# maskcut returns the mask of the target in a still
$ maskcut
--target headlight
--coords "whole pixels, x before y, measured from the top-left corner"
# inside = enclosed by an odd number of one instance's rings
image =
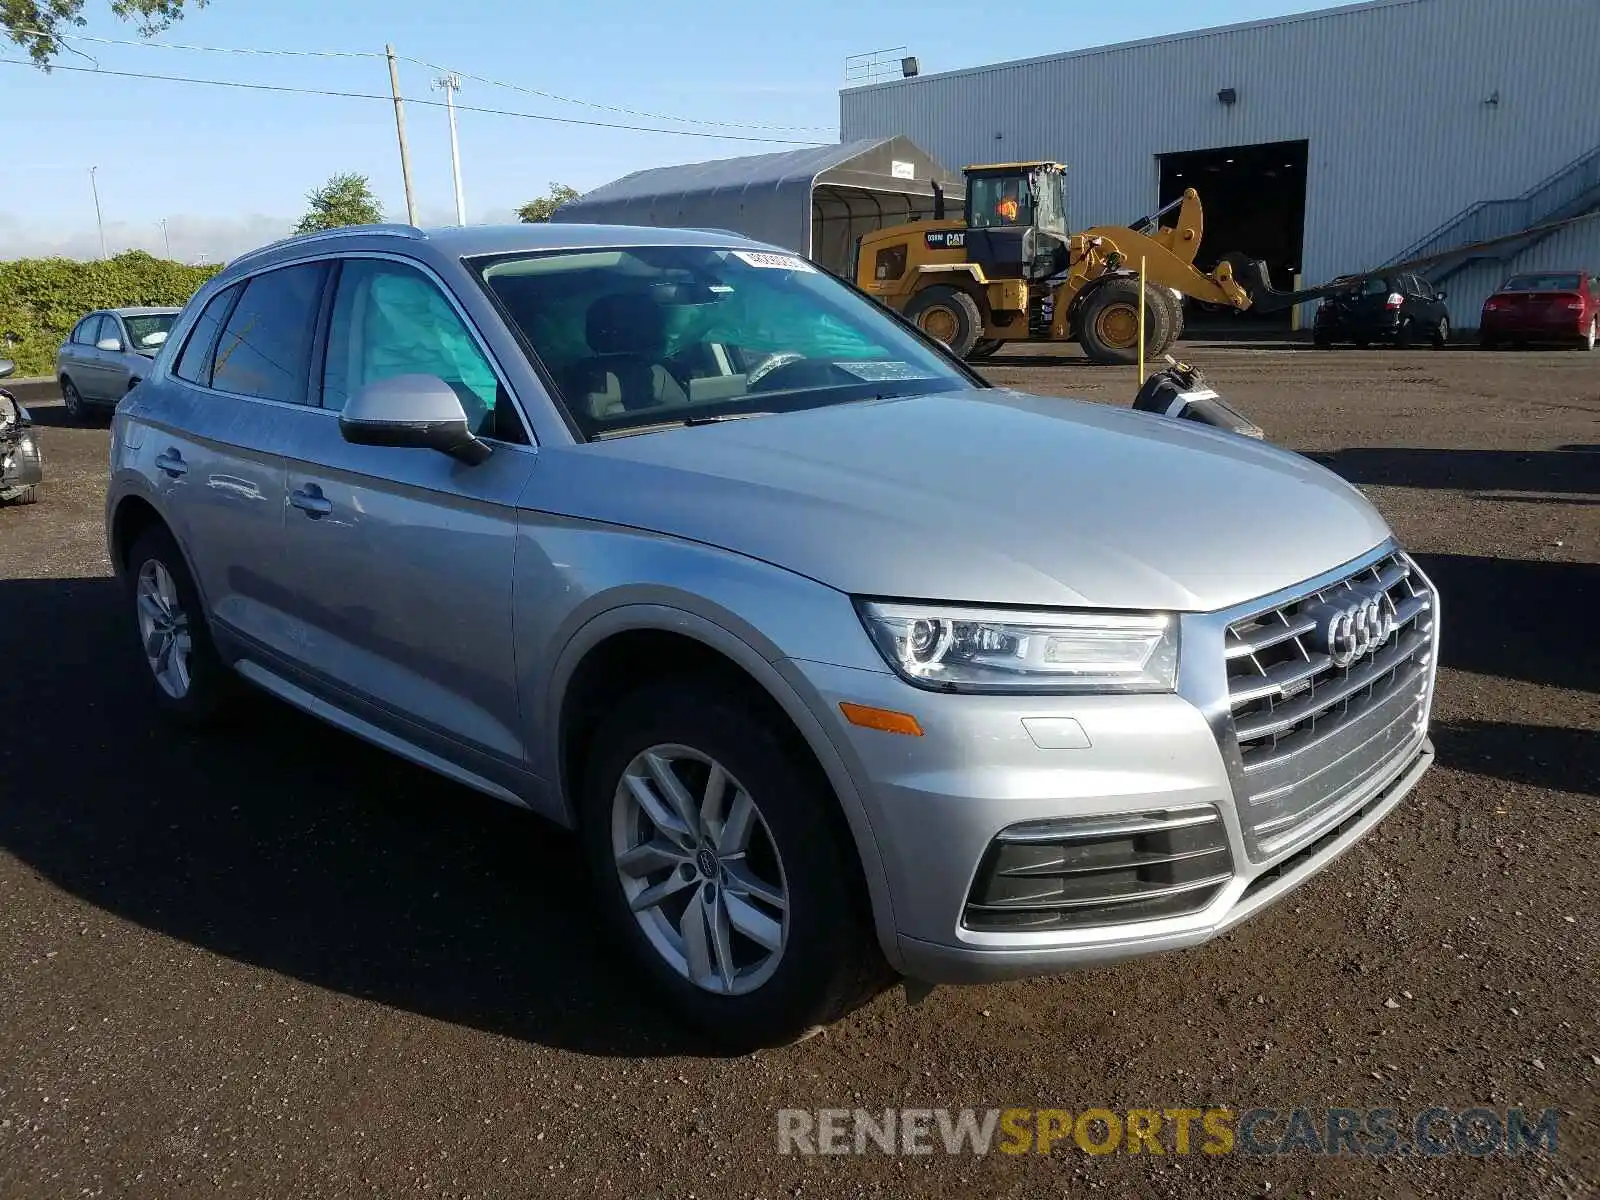
[[[1166,692],[1175,688],[1178,658],[1178,620],[1170,613],[1086,613],[976,609],[866,601],[859,609],[867,630],[891,666],[910,682],[922,687],[953,691],[1103,692]]]

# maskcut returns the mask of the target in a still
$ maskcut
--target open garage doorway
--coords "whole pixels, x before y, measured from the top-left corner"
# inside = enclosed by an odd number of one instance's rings
[[[1196,266],[1209,272],[1223,257],[1265,260],[1273,287],[1289,291],[1301,266],[1305,217],[1308,141],[1298,140],[1173,153],[1159,155],[1160,202],[1164,207],[1190,186],[1198,191],[1204,208],[1205,226]],[[1187,325],[1197,333],[1230,331],[1280,332],[1289,329],[1290,312],[1268,314],[1240,313],[1188,301]]]

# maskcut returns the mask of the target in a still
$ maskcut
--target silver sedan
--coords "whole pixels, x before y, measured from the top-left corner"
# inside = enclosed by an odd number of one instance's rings
[[[56,374],[68,414],[75,420],[85,420],[98,411],[109,411],[134,386],[148,376],[153,361],[181,309],[173,307],[130,307],[96,310],[80,320],[56,355]]]

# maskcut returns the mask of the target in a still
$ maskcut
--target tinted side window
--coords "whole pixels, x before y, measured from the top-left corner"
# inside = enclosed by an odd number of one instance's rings
[[[291,403],[306,403],[305,382],[326,265],[318,263],[276,269],[251,278],[223,329],[215,354],[210,386],[236,394]]]
[[[202,386],[209,386],[211,373],[211,355],[219,334],[222,320],[234,298],[240,290],[237,284],[220,292],[207,303],[182,350],[174,371],[177,377]]]
[[[450,384],[460,399],[476,434],[508,441],[527,441],[508,402],[502,402],[497,377],[468,329],[442,291],[420,271],[388,260],[348,259],[341,267],[332,309],[322,383],[322,406],[339,412],[352,394],[374,381],[405,374],[431,374]]]
[[[98,325],[99,319],[98,315],[93,315],[85,318],[75,327],[71,335],[72,343],[80,345],[92,345],[94,340],[90,335]]]

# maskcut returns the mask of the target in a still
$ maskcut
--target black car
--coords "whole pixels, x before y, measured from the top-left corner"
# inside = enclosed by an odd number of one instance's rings
[[[1402,348],[1426,341],[1441,349],[1450,337],[1450,320],[1444,294],[1419,275],[1400,272],[1367,277],[1347,290],[1326,297],[1316,312],[1312,336],[1317,347],[1326,348],[1340,342],[1352,342],[1363,348],[1373,343],[1391,344]]]

